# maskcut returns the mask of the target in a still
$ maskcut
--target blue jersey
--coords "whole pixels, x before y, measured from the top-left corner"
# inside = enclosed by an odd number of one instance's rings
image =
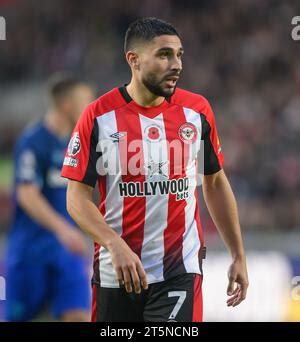
[[[6,254],[6,277],[7,281],[6,306],[6,319],[12,321],[23,321],[33,319],[47,301],[51,304],[53,316],[60,317],[65,312],[75,309],[89,310],[90,306],[89,272],[87,268],[87,258],[70,252],[57,238],[53,232],[39,224],[33,219],[21,208],[16,199],[16,195],[14,190],[14,212],[12,226],[9,235]],[[41,122],[26,129],[17,141],[14,159],[15,172],[14,181],[14,189],[20,184],[28,183],[36,185],[55,211],[72,224],[74,223],[68,214],[66,208],[66,182],[60,175],[63,159],[69,138],[61,139],[54,134]]]
[[[36,184],[49,203],[58,213],[71,223],[74,223],[66,211],[66,190],[67,182],[60,175],[63,160],[69,137],[62,139],[57,136],[48,129],[42,121],[25,130],[16,143],[14,159],[14,189],[20,184],[25,183]],[[33,219],[21,208],[16,199],[16,195],[14,190],[13,202],[14,202],[14,211],[12,227],[10,234],[11,245],[22,249],[27,242],[31,244],[29,251],[37,256],[41,256],[46,247],[59,247],[58,241],[52,232],[38,223]],[[38,242],[32,245],[32,241]]]

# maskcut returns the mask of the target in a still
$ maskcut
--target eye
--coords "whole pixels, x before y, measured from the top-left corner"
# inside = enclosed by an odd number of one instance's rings
[[[170,55],[169,54],[168,52],[164,52],[160,53],[159,57],[160,55],[160,58],[166,58]]]

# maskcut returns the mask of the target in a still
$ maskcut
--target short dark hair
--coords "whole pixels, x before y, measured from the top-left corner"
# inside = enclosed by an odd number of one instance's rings
[[[175,35],[180,38],[179,34],[173,25],[160,19],[152,17],[142,18],[135,21],[130,24],[127,30],[125,35],[124,48],[125,53],[134,47],[137,42],[148,42],[157,36],[166,35]]]
[[[62,72],[58,72],[51,76],[48,81],[48,89],[51,99],[54,103],[58,103],[60,100],[69,95],[72,90],[76,87],[84,83],[71,74]]]

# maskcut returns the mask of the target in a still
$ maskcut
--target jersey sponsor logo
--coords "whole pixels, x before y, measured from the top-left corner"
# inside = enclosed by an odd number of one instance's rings
[[[178,134],[181,140],[186,143],[191,144],[197,139],[197,130],[194,124],[190,123],[191,122],[186,122],[179,127]]]
[[[63,165],[69,166],[72,167],[77,167],[78,163],[78,159],[66,156],[64,159]]]
[[[116,132],[110,135],[110,136],[113,140],[113,142],[118,142],[122,140],[126,135],[128,133],[124,132]]]
[[[157,142],[161,141],[162,137],[162,132],[161,128],[158,125],[152,124],[148,126],[147,126],[144,131],[146,139],[150,142]]]
[[[186,177],[182,178],[176,179],[171,180],[159,181],[133,182],[123,182],[119,183],[119,193],[121,197],[138,197],[151,196],[171,194],[176,194],[176,200],[180,200],[187,199],[189,195],[189,179]]]
[[[81,144],[80,143],[80,137],[78,132],[74,132],[74,133],[69,143],[68,148],[68,155],[72,157],[79,153]]]

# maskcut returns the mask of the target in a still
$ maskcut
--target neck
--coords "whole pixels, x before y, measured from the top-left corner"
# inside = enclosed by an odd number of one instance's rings
[[[161,96],[158,96],[150,92],[141,82],[137,82],[134,78],[132,78],[130,83],[126,86],[127,91],[130,96],[135,102],[141,106],[146,107],[151,107],[158,106],[163,102],[165,98]]]
[[[66,119],[63,115],[55,111],[51,111],[46,114],[45,121],[47,128],[56,135],[63,138],[69,136],[72,132],[72,125],[70,121]]]

